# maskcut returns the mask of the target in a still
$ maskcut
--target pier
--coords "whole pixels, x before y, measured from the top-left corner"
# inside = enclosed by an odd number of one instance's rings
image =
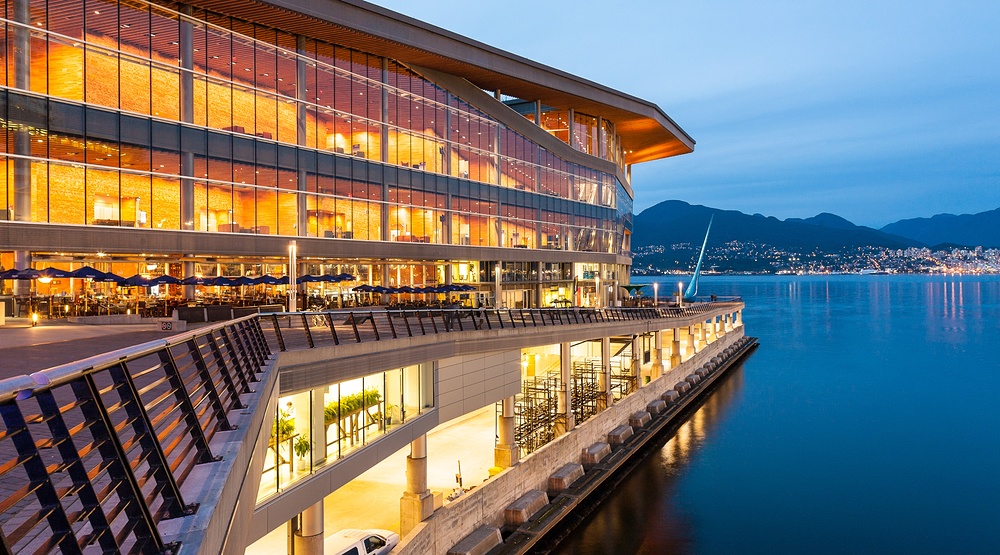
[[[534,491],[546,491],[552,474],[569,463],[585,466],[584,483],[595,486],[616,469],[629,453],[662,429],[751,342],[743,337],[741,301],[730,300],[670,309],[535,309],[405,313],[387,311],[261,314],[193,329],[189,332],[0,382],[5,429],[0,445],[6,508],[0,524],[12,551],[99,541],[149,552],[272,552],[293,537],[297,553],[320,553],[323,535],[355,525],[346,519],[360,498],[327,510],[340,491],[359,491],[352,481],[384,461],[383,482],[364,503],[396,508],[398,518],[381,524],[403,536],[394,553],[448,552],[484,527],[518,537],[504,518],[505,508]],[[112,485],[115,492],[134,490],[129,507],[145,499],[144,528],[126,524],[120,497],[106,495]],[[461,458],[464,483],[449,487],[441,482],[439,466]],[[435,437],[443,429],[466,437],[458,452],[439,451]],[[526,513],[525,522],[536,528],[559,520],[550,507],[545,520]],[[56,499],[63,527],[48,509]],[[585,486],[568,481],[578,500]],[[629,422],[639,411],[647,414],[648,422]],[[575,503],[557,502],[567,511]]]

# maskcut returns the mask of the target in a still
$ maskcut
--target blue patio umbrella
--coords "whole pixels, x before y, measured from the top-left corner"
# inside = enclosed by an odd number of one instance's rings
[[[342,273],[337,276],[338,277],[338,281],[356,281],[357,277],[351,274],[347,273]]]
[[[296,278],[296,283],[300,284],[303,283],[314,283],[318,282],[325,281],[324,276],[310,275],[303,275]]]
[[[227,277],[223,276],[219,276],[211,279],[207,284],[218,286],[236,286],[240,284],[234,279]]]
[[[148,280],[141,275],[137,274],[124,279],[123,285],[130,286],[141,287],[149,286]]]
[[[21,270],[15,275],[14,279],[19,280],[32,280],[36,279],[40,276],[40,272],[41,271],[29,268]]]
[[[114,283],[118,285],[122,285],[126,278],[113,273],[114,272],[108,272],[99,278],[95,278],[94,281],[101,282]]]
[[[288,278],[284,276],[280,278],[269,275],[265,275],[257,279],[257,283],[268,285],[288,285]]]
[[[39,271],[39,276],[37,277],[42,277],[56,279],[60,279],[74,277],[72,272],[51,267],[47,267]]]
[[[180,280],[180,284],[185,285],[205,285],[210,278],[201,277],[195,276],[190,276]]]
[[[161,275],[147,280],[149,285],[174,285],[181,284],[182,280],[170,275]]]
[[[361,284],[363,285],[356,286],[352,288],[352,291],[357,292],[372,292],[374,288],[374,287],[368,284]]]
[[[73,277],[77,278],[86,279],[95,279],[105,276],[104,272],[99,271],[92,267],[88,266],[84,266],[72,272]]]
[[[16,276],[19,272],[19,270],[13,268],[5,271],[0,272],[0,280],[12,280],[16,278]]]

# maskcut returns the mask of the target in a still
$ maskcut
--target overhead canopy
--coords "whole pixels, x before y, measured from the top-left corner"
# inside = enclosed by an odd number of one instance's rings
[[[629,164],[648,161],[693,151],[695,141],[656,104],[432,25],[366,2],[344,2],[333,0],[192,0],[191,4],[226,13],[294,33],[454,75],[467,80],[483,90],[496,91],[528,101],[540,100],[546,106],[561,110],[570,109],[614,122]]]

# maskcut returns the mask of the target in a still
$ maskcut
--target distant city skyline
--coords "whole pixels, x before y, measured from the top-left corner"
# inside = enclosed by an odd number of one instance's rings
[[[418,5],[400,0],[377,0],[377,4],[656,103],[698,141],[694,154],[635,166],[636,213],[663,200],[675,199],[701,205],[786,218],[832,212],[859,224],[878,228],[902,218],[927,217],[940,213],[975,213],[1000,207],[1000,66],[1000,3],[988,0],[903,2],[847,0],[835,3],[778,1],[732,3],[648,1],[613,6],[603,2],[535,2],[512,0],[499,5],[446,0],[425,0]]]

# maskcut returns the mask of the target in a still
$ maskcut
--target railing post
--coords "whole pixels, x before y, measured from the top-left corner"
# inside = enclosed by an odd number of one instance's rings
[[[179,373],[173,354],[167,349],[163,349],[159,353],[163,368],[179,403],[180,409],[193,437],[198,454],[198,463],[211,462],[216,460],[212,453],[206,437],[196,413],[188,391],[184,386],[184,382]]]
[[[307,343],[310,349],[315,347],[308,321],[307,315],[304,311],[301,315],[302,320],[305,333],[307,339]]]
[[[369,319],[371,323],[373,331],[375,335],[377,341],[381,341],[380,335],[378,331],[375,319],[374,312],[370,310],[369,315]],[[390,328],[392,328],[392,324],[391,317],[389,317],[387,311],[387,319],[389,320]],[[392,332],[394,338],[397,337],[393,328]]]
[[[334,342],[335,346],[340,344],[338,336],[335,327],[331,312],[327,312],[325,313],[328,325],[329,325]]]
[[[391,334],[394,339],[398,337],[394,325],[392,315],[388,308],[385,313],[386,315],[387,321],[389,325]],[[381,338],[377,335],[376,338],[378,341]],[[374,319],[373,324],[374,326]]]
[[[248,393],[249,387],[238,367],[240,362],[235,359],[231,359],[231,364],[227,364],[226,359],[222,353],[214,332],[210,332],[207,336],[208,343],[211,349],[227,389],[229,390],[232,401],[230,409],[241,409],[247,407],[240,399],[241,390]],[[234,379],[234,374],[240,383],[240,387],[238,388]]]
[[[225,430],[229,430],[234,429],[229,421],[220,396],[199,346],[196,340],[193,338],[186,343],[193,359],[196,367],[201,377],[203,386],[213,407],[220,429]]]
[[[29,480],[34,486],[34,492],[41,506],[49,509],[45,517],[52,532],[53,539],[60,545],[64,541],[69,540],[75,542],[75,537],[67,516],[60,502],[59,497],[48,473],[47,469],[18,404],[13,401],[0,405],[0,414],[7,429],[7,433],[18,455],[16,461],[22,464]]]
[[[253,368],[242,349],[238,351],[230,334],[231,333],[228,327],[224,327],[219,330],[224,344],[229,354],[230,359],[237,369],[241,378],[241,383],[243,387],[242,393],[248,393],[252,391],[248,383],[259,381]]]
[[[137,544],[144,546],[143,552],[153,554],[163,553],[166,549],[131,466],[127,464],[128,459],[123,447],[114,429],[114,425],[99,395],[99,391],[91,374],[84,374],[81,379],[72,382],[72,388],[77,398],[84,401],[81,405],[81,410],[84,416],[91,424],[88,428],[98,445],[98,450],[104,460],[108,465],[108,473],[115,485],[113,489],[127,515],[135,533]]]
[[[356,313],[352,312],[348,318],[350,321],[357,343],[361,342],[360,332],[359,332],[356,319]]]
[[[277,314],[273,313],[272,312],[271,317],[272,324],[278,340],[279,346],[280,351],[286,351],[286,347],[283,338],[279,323]]]
[[[197,504],[185,504],[179,487],[170,468],[169,463],[160,443],[157,439],[155,430],[133,380],[125,364],[121,364],[108,368],[109,374],[118,386],[116,389],[143,450],[153,455],[145,460],[152,470],[154,478],[161,487],[168,506],[168,512],[171,517],[179,517],[193,514],[197,509]]]

